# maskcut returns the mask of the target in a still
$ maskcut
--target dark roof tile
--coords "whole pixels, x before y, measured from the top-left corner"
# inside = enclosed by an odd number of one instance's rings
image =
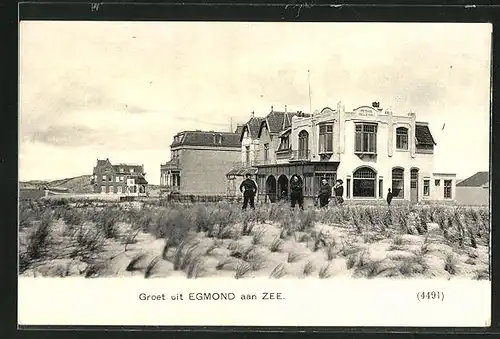
[[[456,184],[457,187],[478,187],[482,186],[487,183],[489,183],[489,172],[485,171],[483,172],[478,172],[472,176]]]
[[[171,147],[179,146],[183,145],[196,146],[227,147],[232,147],[237,148],[241,147],[240,139],[240,135],[235,133],[223,132],[197,131],[186,131],[179,134],[185,135],[180,141],[171,143]],[[221,135],[222,139],[220,143],[216,143],[215,135]]]
[[[436,145],[436,144],[430,131],[429,127],[426,125],[418,125],[417,123],[416,128],[416,137],[417,145]]]

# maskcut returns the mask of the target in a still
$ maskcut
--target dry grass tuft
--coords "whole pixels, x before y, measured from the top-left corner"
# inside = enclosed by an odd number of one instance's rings
[[[314,267],[312,261],[308,261],[310,262],[307,262],[303,269],[303,272],[304,276],[310,276],[314,270]]]
[[[159,261],[160,260],[160,256],[157,256],[153,258],[147,266],[145,270],[144,278],[148,278],[152,275],[153,271],[154,268]]]
[[[300,253],[296,252],[289,252],[287,258],[287,262],[289,263],[293,263],[299,260],[303,256]]]
[[[270,245],[269,249],[270,249],[271,252],[280,252],[282,249],[284,244],[283,240],[282,240],[278,237],[276,237]]]
[[[320,268],[318,275],[319,278],[322,279],[326,279],[331,277],[330,266],[330,264],[328,264]]]
[[[282,263],[280,263],[274,268],[270,275],[270,278],[278,279],[283,277],[286,273],[284,264]]]
[[[242,260],[236,268],[235,273],[235,279],[240,279],[244,277],[252,270],[252,266],[248,263]]]

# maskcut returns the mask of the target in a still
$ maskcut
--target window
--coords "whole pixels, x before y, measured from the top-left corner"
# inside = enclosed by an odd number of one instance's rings
[[[363,167],[356,170],[353,174],[353,197],[375,197],[375,183],[376,173],[371,169],[367,167]]]
[[[299,154],[299,158],[306,158],[308,154],[308,135],[307,131],[303,130],[299,133],[299,143],[298,148]]]
[[[269,143],[265,143],[267,144],[264,144],[264,161],[270,160],[269,159]]]
[[[124,182],[124,176],[120,176],[120,182]]]
[[[115,177],[115,182],[119,182],[120,181],[120,177],[118,176]]]
[[[333,151],[333,124],[323,124],[319,126],[319,153],[328,153]]]
[[[444,198],[447,199],[451,199],[452,197],[452,181],[450,180],[444,180]]]
[[[400,168],[394,168],[392,171],[392,189],[393,197],[403,199],[404,197],[404,170]]]
[[[106,186],[101,186],[101,193],[106,193]]]
[[[400,127],[396,129],[396,148],[399,150],[408,150],[408,129],[404,127]]]
[[[214,135],[214,143],[217,144],[221,144],[222,142],[222,136],[221,134],[218,134]]]
[[[106,179],[106,175],[103,175],[102,177],[102,181],[106,181],[107,177]]]
[[[377,130],[377,125],[375,124],[358,123],[355,127],[355,153],[376,153],[376,144],[377,140],[376,136]]]
[[[122,193],[122,186],[118,186],[117,189],[117,193],[120,194]]]
[[[245,149],[245,162],[248,166],[250,162],[250,146],[246,146]]]
[[[288,150],[290,147],[289,140],[289,136],[284,136],[282,137],[281,138],[280,145],[278,149],[278,151]]]
[[[379,198],[383,198],[383,179],[379,179]]]
[[[120,172],[124,172],[124,168],[120,168]]]
[[[350,198],[350,194],[351,184],[350,186],[351,179],[347,179],[346,182],[346,198]]]
[[[109,182],[112,182],[113,180],[112,176],[109,176],[108,179]]]
[[[441,180],[437,179],[435,181],[435,186],[440,186],[440,181]]]
[[[134,173],[134,168],[130,168],[130,173]]]
[[[423,195],[425,196],[429,196],[430,189],[429,189],[430,184],[430,180],[426,179],[424,179],[423,184]]]

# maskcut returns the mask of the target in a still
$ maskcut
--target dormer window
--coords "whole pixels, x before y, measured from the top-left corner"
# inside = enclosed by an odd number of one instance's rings
[[[355,153],[365,153],[376,154],[377,150],[376,146],[377,138],[377,125],[372,123],[357,123],[355,126]]]
[[[404,127],[398,127],[396,130],[396,149],[401,150],[408,150],[408,129]]]
[[[134,173],[134,169],[132,168],[131,167],[129,171],[131,172],[129,173]]]
[[[221,144],[222,142],[222,135],[220,134],[215,134],[214,137],[214,143],[217,144]]]
[[[319,125],[319,153],[329,153],[333,152],[333,126],[332,122],[327,124],[323,124]]]

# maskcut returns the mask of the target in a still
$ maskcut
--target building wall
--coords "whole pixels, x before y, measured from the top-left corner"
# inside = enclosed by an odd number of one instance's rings
[[[202,147],[184,148],[182,154],[180,161],[181,174],[180,175],[180,192],[183,194],[206,195],[213,195],[226,194],[227,188],[227,181],[226,174],[231,170],[235,163],[241,159],[241,152],[239,148],[229,149]]]
[[[239,158],[235,161],[240,161],[245,164],[246,156],[246,147],[249,146],[250,148],[250,159],[251,163],[257,157],[259,150],[259,140],[257,139],[252,139],[249,134],[246,130],[242,139],[241,152],[240,160]]]
[[[476,187],[456,187],[456,199],[457,203],[461,205],[476,206],[489,206],[489,189],[488,184],[484,186]]]
[[[343,104],[339,103],[336,110],[326,108],[315,114],[313,118],[296,117],[292,118],[292,131],[290,137],[290,142],[293,150],[298,150],[298,135],[303,129],[309,133],[309,144],[311,155],[311,160],[315,162],[320,161],[319,150],[319,129],[318,124],[324,122],[333,122],[333,152],[326,161],[335,162],[340,162],[337,172],[337,178],[343,179],[346,186],[348,178],[351,186],[349,190],[352,198],[353,188],[353,171],[362,166],[370,166],[376,173],[375,190],[379,198],[379,183],[382,179],[383,191],[381,199],[385,199],[388,188],[392,188],[392,168],[399,167],[404,170],[403,189],[404,193],[403,200],[410,200],[411,196],[410,177],[411,169],[418,168],[418,200],[444,200],[444,194],[443,179],[452,180],[452,198],[447,200],[454,200],[456,195],[456,179],[454,175],[434,173],[434,153],[429,151],[425,153],[417,151],[415,142],[416,120],[415,112],[404,115],[395,115],[389,109],[384,112],[367,106],[360,107],[351,112],[346,112]],[[355,122],[377,122],[377,147],[375,156],[361,155],[355,154]],[[408,150],[399,150],[396,146],[396,131],[397,127],[404,127],[408,129]],[[424,180],[429,180],[429,194],[424,196]],[[441,179],[441,187],[434,187],[434,181],[437,177]]]
[[[275,153],[279,146],[279,137],[275,135],[271,136],[267,128],[268,127],[263,127],[261,135],[258,141],[259,146],[259,150],[257,156],[258,163],[276,163],[276,153]],[[266,162],[264,159],[264,149],[266,143],[269,144],[268,160]]]

